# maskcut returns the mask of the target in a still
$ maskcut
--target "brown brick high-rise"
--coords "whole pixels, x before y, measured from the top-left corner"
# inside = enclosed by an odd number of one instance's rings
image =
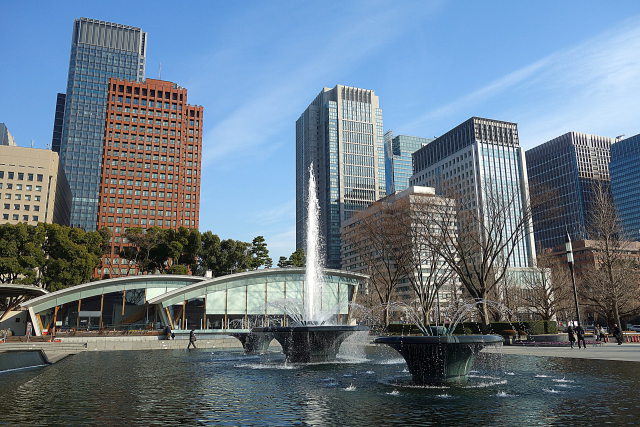
[[[171,82],[152,79],[139,83],[111,78],[109,83],[99,200],[98,228],[107,227],[112,231],[111,255],[103,260],[103,265],[97,276],[108,275],[112,277],[138,273],[117,256],[121,247],[126,244],[121,237],[127,228],[198,228],[201,167],[203,107],[187,105],[187,90]]]

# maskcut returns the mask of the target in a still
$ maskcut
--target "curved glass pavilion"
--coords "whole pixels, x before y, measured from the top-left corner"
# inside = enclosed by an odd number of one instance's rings
[[[35,298],[23,303],[22,307],[28,309],[37,335],[48,332],[55,326],[57,331],[136,330],[158,330],[168,325],[175,330],[197,329],[202,330],[235,330],[270,324],[286,325],[291,322],[290,307],[303,300],[305,268],[273,268],[233,274],[214,278],[176,275],[153,275],[131,276],[102,280],[64,289]],[[326,269],[324,273],[322,303],[324,310],[336,313],[336,323],[347,323],[349,319],[349,302],[353,301],[359,285],[369,277],[361,274]]]

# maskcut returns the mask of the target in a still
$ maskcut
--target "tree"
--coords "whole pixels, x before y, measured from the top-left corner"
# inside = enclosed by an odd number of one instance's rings
[[[455,273],[469,295],[477,303],[480,319],[483,325],[488,326],[491,319],[489,304],[484,302],[491,299],[499,299],[500,287],[505,284],[505,278],[516,251],[523,239],[529,238],[532,231],[531,224],[531,203],[522,197],[519,189],[496,182],[490,182],[484,187],[481,195],[461,195],[452,189],[454,185],[444,191],[447,196],[455,201],[457,216],[457,228],[448,226],[447,206],[439,206],[441,213],[432,216],[440,232],[433,234],[427,242]]]
[[[580,289],[581,298],[607,318],[609,322],[621,326],[621,317],[637,314],[640,310],[640,267],[628,255],[630,242],[626,241],[617,213],[609,192],[603,185],[594,186],[593,201],[587,229],[590,237],[594,240],[593,265],[585,269],[582,275],[583,281],[585,286]]]
[[[277,265],[280,268],[284,268],[291,267],[291,264],[289,260],[284,256],[280,256]]]
[[[406,208],[391,202],[388,198],[378,202],[369,210],[358,212],[354,215],[352,223],[343,234],[343,244],[347,253],[362,261],[370,278],[368,283],[369,287],[368,291],[373,297],[372,304],[377,304],[383,307],[382,316],[382,323],[385,327],[389,325],[391,308],[391,303],[395,296],[396,288],[408,274],[407,264],[411,262],[410,234],[407,230],[410,226]]]
[[[253,239],[250,250],[251,260],[251,269],[257,269],[263,266],[266,268],[270,268],[272,265],[272,260],[269,256],[269,251],[265,240],[263,236],[258,236]]]
[[[298,249],[292,253],[289,257],[288,261],[291,267],[305,267],[306,263],[306,258],[305,254],[304,249]]]

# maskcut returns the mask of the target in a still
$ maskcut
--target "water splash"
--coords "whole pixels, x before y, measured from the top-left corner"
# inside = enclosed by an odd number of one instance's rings
[[[399,396],[400,394],[401,393],[397,390],[394,390],[390,392],[386,392],[385,394],[393,396]]]
[[[355,385],[353,385],[353,383],[348,386],[349,387],[344,388],[344,391],[355,391],[357,389]]]
[[[319,223],[319,207],[313,163],[309,167],[309,175],[307,201],[307,214],[306,247],[305,251],[306,261],[306,267],[304,287],[304,298],[303,321],[313,322],[320,325],[323,319],[319,318],[319,313],[321,309],[322,281],[322,264],[320,234]]]

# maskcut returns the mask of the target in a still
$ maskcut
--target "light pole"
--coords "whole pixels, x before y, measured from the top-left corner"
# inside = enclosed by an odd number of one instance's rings
[[[572,246],[571,238],[567,230],[566,237],[566,244],[565,242],[566,250],[567,260],[571,274],[572,283],[573,287],[574,298],[577,320],[577,326],[581,326],[581,321],[578,300],[574,268],[574,262]]]

